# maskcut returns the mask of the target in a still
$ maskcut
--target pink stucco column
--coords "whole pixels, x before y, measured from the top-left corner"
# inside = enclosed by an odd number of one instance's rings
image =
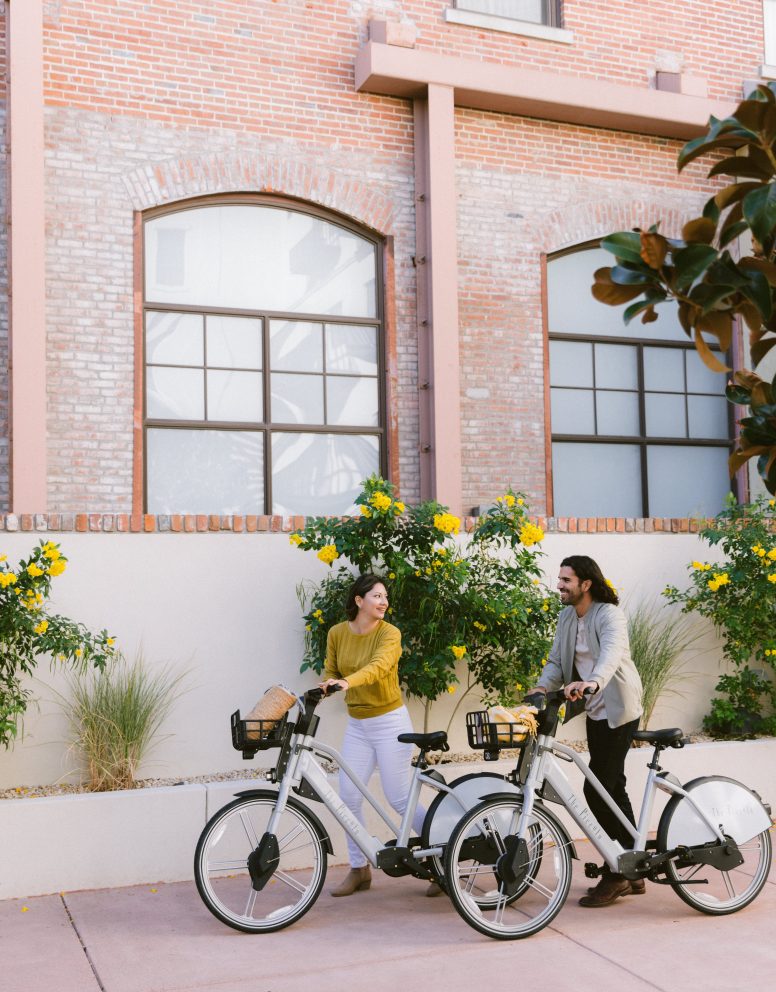
[[[41,0],[11,0],[7,8],[9,16],[9,115],[10,149],[9,187],[10,386],[11,474],[11,511],[29,513],[46,512],[47,506],[45,285],[43,36]]]
[[[448,505],[454,513],[461,514],[462,484],[456,205],[455,174],[454,91],[450,86],[429,84],[426,96],[415,100],[415,163],[417,223],[416,260],[418,291],[418,323],[421,455],[421,495]]]

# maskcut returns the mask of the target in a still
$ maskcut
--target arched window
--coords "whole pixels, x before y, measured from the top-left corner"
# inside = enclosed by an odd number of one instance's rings
[[[552,445],[553,511],[556,516],[682,517],[717,514],[730,487],[727,465],[732,435],[731,408],[724,395],[726,377],[706,368],[678,322],[675,306],[659,305],[659,320],[644,326],[637,320],[624,327],[621,308],[597,303],[590,291],[595,269],[613,264],[613,256],[599,248],[588,246],[549,258],[547,271]]]
[[[288,200],[236,197],[148,214],[144,219],[144,418],[145,504],[148,513],[253,514],[343,514],[352,510],[361,479],[384,468],[383,371],[380,285],[381,247],[378,239],[343,221]]]

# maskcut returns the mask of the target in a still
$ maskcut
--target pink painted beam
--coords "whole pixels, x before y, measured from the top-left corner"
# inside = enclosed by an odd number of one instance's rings
[[[47,508],[45,267],[44,154],[43,51],[42,4],[28,0],[12,0],[9,6],[10,230],[9,256],[10,278],[10,403],[11,439],[11,507],[14,512],[45,513]]]

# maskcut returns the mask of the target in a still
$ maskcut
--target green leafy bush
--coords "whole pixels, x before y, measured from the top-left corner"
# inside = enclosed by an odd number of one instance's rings
[[[6,555],[0,555],[0,745],[8,748],[21,729],[23,718],[31,698],[30,690],[23,687],[23,679],[33,673],[40,656],[47,654],[55,661],[63,662],[81,671],[85,671],[89,663],[102,669],[113,654],[114,639],[104,630],[94,635],[81,624],[47,611],[46,605],[49,598],[52,580],[64,572],[68,561],[55,543],[41,541],[28,558],[20,560],[15,570],[10,568]]]
[[[728,697],[713,701],[711,714],[704,719],[704,727],[713,734],[724,737],[776,732],[776,688],[772,678],[762,674],[776,669],[776,500],[760,498],[752,504],[738,506],[731,497],[726,508],[698,532],[712,546],[720,545],[726,557],[720,565],[694,561],[690,566],[690,587],[683,591],[669,586],[663,593],[670,601],[681,605],[683,612],[696,612],[711,620],[722,638],[724,655],[734,669],[721,677],[715,689]]]
[[[424,700],[427,727],[430,706],[441,694],[457,692],[456,662],[464,660],[467,667],[463,696],[480,686],[486,702],[513,703],[538,675],[552,638],[560,601],[542,584],[539,546],[544,532],[529,519],[524,497],[510,489],[497,500],[493,510],[481,518],[469,542],[458,543],[460,520],[433,500],[409,508],[395,498],[392,485],[378,476],[367,478],[357,501],[360,517],[314,519],[289,539],[303,551],[313,551],[329,566],[339,563],[320,584],[300,587],[306,630],[303,670],[323,671],[328,628],[344,619],[344,601],[355,572],[373,571],[385,577],[391,602],[388,619],[402,630],[401,680],[408,694]]]

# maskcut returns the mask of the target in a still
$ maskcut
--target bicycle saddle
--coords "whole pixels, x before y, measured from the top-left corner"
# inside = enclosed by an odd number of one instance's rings
[[[400,734],[397,738],[399,742],[412,744],[424,750],[447,750],[447,734],[444,730],[427,733],[406,733]]]
[[[651,744],[655,746],[669,746],[681,740],[684,736],[683,731],[679,728],[671,728],[669,729],[636,731],[633,735],[633,739]]]

